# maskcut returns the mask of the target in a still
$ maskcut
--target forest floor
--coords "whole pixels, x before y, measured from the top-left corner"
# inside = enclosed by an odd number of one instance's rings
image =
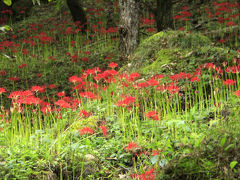
[[[0,178],[5,179],[138,179],[142,180],[167,179],[240,179],[240,145],[239,141],[240,133],[240,53],[237,48],[239,44],[238,32],[232,29],[231,33],[220,32],[216,35],[206,35],[206,27],[210,30],[224,26],[229,27],[230,21],[224,24],[209,20],[201,30],[194,31],[188,22],[174,22],[177,29],[156,33],[151,14],[146,13],[141,20],[141,43],[133,56],[126,62],[118,62],[118,27],[105,28],[106,20],[102,3],[98,3],[96,8],[88,8],[88,31],[82,35],[78,26],[73,24],[68,11],[52,11],[56,5],[52,3],[34,7],[29,16],[20,21],[10,24],[12,31],[0,34],[0,97],[1,101],[0,118]],[[219,6],[235,10],[234,4],[226,3]],[[233,19],[231,25],[237,24],[240,19]],[[216,9],[213,8],[207,12],[215,13]],[[188,11],[186,7],[179,13]],[[114,12],[117,16],[117,7]]]

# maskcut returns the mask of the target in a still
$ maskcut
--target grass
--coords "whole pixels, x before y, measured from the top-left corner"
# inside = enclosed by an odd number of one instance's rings
[[[117,31],[104,31],[100,22],[96,27],[91,25],[97,24],[94,16],[90,17],[89,32],[85,35],[75,32],[78,28],[71,23],[61,23],[68,20],[69,16],[51,18],[47,12],[37,23],[34,16],[13,25],[14,32],[1,35],[5,38],[1,41],[1,67],[0,78],[1,82],[0,95],[1,99],[0,142],[0,178],[5,179],[136,179],[239,179],[240,146],[239,141],[240,133],[240,93],[239,68],[240,62],[237,57],[220,63],[213,64],[215,60],[202,63],[195,61],[199,66],[191,72],[183,72],[179,69],[165,74],[146,74],[142,75],[136,72],[126,73],[120,68],[125,65],[118,62],[117,39]],[[190,48],[191,42],[183,42],[182,49]],[[232,41],[231,50],[238,54],[234,48],[236,41]],[[50,5],[44,5],[40,7],[49,11]],[[175,25],[181,27],[181,22],[176,21]],[[169,46],[170,52],[175,51],[174,47]],[[25,27],[17,34],[18,27]],[[180,32],[183,41],[185,32]],[[99,16],[97,20],[106,21]],[[35,24],[28,25],[33,19]],[[204,43],[210,41],[203,38]],[[182,69],[187,69],[187,63]],[[190,36],[191,41],[196,37]],[[185,28],[190,28],[188,23]],[[160,56],[157,61],[162,61]]]

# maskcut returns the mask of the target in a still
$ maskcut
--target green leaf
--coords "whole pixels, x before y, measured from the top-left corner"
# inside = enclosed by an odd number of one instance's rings
[[[226,137],[223,137],[221,140],[220,144],[222,148],[224,146],[226,141]]]
[[[227,146],[224,150],[224,151],[228,151],[229,149],[234,147],[234,144],[231,144]]]
[[[232,161],[230,164],[231,169],[232,169],[239,163],[236,161]]]
[[[3,0],[3,1],[7,6],[11,6],[12,5],[12,1],[10,0]]]

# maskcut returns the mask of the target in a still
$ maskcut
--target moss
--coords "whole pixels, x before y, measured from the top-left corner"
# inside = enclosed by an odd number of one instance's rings
[[[168,73],[166,74],[174,73],[178,73],[182,71],[186,72],[190,72],[194,71],[197,67],[199,65],[210,61],[215,63],[220,64],[225,61],[230,61],[237,56],[236,52],[226,48],[215,47],[211,42],[208,37],[204,36],[199,33],[188,33],[180,31],[169,31],[158,33],[148,38],[142,42],[131,59],[131,70],[123,69],[132,72],[138,72],[144,74]]]

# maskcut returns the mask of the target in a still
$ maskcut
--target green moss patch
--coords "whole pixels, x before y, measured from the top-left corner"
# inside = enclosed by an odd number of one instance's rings
[[[195,70],[199,65],[208,62],[212,62],[218,64],[220,64],[225,61],[230,61],[237,56],[237,53],[227,48],[223,48],[217,47],[212,43],[208,37],[204,36],[199,33],[189,33],[180,31],[168,31],[158,33],[148,38],[142,42],[131,59],[131,68],[127,71],[134,72],[138,72],[144,74],[149,74],[149,72],[153,74],[160,73],[165,73],[169,74],[172,73],[187,72],[191,72]]]

